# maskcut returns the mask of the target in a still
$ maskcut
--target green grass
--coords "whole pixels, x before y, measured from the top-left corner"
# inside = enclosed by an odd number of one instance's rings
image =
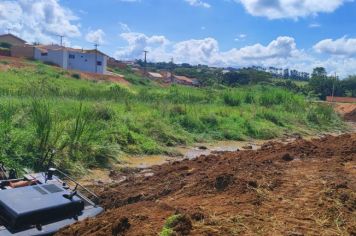
[[[170,154],[172,146],[190,144],[203,141],[222,140],[268,139],[277,137],[286,133],[327,131],[340,127],[342,123],[330,107],[308,103],[303,96],[290,92],[285,89],[259,85],[234,88],[196,88],[177,86],[162,88],[150,82],[139,82],[140,78],[127,70],[125,76],[129,76],[134,83],[131,87],[111,83],[87,81],[68,72],[37,62],[30,62],[32,67],[13,69],[0,73],[0,159],[10,166],[17,168],[27,167],[40,169],[54,163],[58,166],[74,173],[83,171],[87,168],[109,165],[110,160],[118,158],[124,153],[133,154]],[[55,156],[52,155],[52,150],[56,150]]]
[[[174,232],[172,228],[173,228],[176,223],[181,220],[184,216],[180,214],[176,214],[178,215],[173,215],[168,218],[167,219],[163,227],[163,228],[159,234],[159,236],[169,236],[173,235]]]

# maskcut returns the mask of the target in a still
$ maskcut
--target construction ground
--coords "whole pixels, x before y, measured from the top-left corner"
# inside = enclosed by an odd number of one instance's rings
[[[58,235],[160,235],[167,219],[174,214],[182,216],[171,227],[171,235],[286,235],[290,236],[311,235],[356,235],[356,133],[352,133],[334,136],[326,135],[320,138],[308,140],[296,138],[286,143],[270,141],[266,143],[258,150],[247,150],[231,152],[219,152],[189,160],[185,160],[154,166],[145,170],[128,169],[112,172],[110,177],[118,181],[111,184],[99,184],[92,186],[101,198],[101,204],[108,210],[98,217],[74,225],[58,233]],[[356,121],[356,104],[336,104],[336,109],[349,121]]]

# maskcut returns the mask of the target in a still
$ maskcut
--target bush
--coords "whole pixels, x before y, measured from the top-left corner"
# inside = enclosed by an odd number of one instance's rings
[[[212,127],[216,127],[218,124],[218,117],[217,119],[216,115],[212,114],[207,114],[209,115],[204,115],[200,117],[200,119],[204,124]]]
[[[257,114],[257,117],[270,121],[275,124],[282,127],[284,126],[284,124],[283,120],[281,116],[279,116],[278,112],[275,112],[267,110],[263,110],[263,111]]]
[[[112,109],[104,105],[100,105],[98,104],[94,107],[93,112],[93,116],[97,119],[101,120],[108,121],[112,119],[114,115],[114,113]]]
[[[203,130],[204,128],[204,126],[202,122],[197,118],[193,116],[189,115],[185,115],[178,121],[180,121],[180,125],[186,129],[187,131],[194,132],[199,132]]]
[[[256,102],[256,99],[254,95],[250,92],[248,92],[245,97],[244,103],[245,102],[247,104],[252,104]]]
[[[285,99],[284,93],[279,91],[271,91],[269,92],[263,93],[260,97],[259,101],[261,105],[267,107],[275,105],[283,104],[285,102],[284,97]]]
[[[81,75],[77,73],[74,73],[70,76],[73,78],[77,79],[81,79]]]
[[[186,113],[186,111],[184,107],[180,105],[175,105],[177,106],[173,106],[170,110],[170,115],[174,116],[179,115],[185,115]]]
[[[307,117],[306,115],[307,120],[313,124],[321,126],[321,125],[325,125],[339,121],[339,118],[335,113],[332,107],[328,105],[324,105],[318,104],[319,105],[311,106],[307,113]]]
[[[239,94],[225,93],[223,96],[224,103],[227,105],[232,106],[240,106],[242,103],[242,98]]]

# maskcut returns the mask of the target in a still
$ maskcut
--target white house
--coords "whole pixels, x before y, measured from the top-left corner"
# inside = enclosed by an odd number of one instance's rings
[[[76,70],[93,73],[104,74],[106,73],[107,63],[108,56],[101,52],[97,50],[87,50],[70,48],[57,45],[37,45],[34,49],[34,58],[41,61],[46,62],[53,63],[65,69]]]

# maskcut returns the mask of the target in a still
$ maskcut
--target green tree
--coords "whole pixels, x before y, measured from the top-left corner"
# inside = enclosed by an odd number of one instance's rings
[[[312,76],[309,82],[309,90],[318,95],[320,99],[325,100],[327,96],[343,96],[345,95],[345,91],[342,85],[342,82],[336,77],[331,77],[327,76],[327,72],[325,68],[321,67],[318,67],[313,70]]]

